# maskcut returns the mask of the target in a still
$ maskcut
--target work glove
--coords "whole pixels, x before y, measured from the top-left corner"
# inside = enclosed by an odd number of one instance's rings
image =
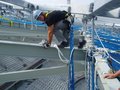
[[[50,47],[50,45],[47,40],[43,40],[42,39],[41,44],[44,48],[46,48]]]
[[[45,48],[47,48],[51,46],[47,43],[44,43],[43,46]]]

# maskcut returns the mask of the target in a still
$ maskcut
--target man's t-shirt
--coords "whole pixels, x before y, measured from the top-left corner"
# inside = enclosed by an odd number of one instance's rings
[[[49,26],[53,25],[54,23],[54,25],[58,22],[65,19],[66,17],[67,12],[65,11],[54,11],[50,13],[49,13],[46,19],[45,18],[45,23]]]

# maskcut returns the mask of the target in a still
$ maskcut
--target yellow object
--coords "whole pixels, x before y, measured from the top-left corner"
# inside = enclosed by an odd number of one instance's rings
[[[4,18],[3,16],[0,16],[0,18],[4,20],[9,22],[10,27],[13,26],[14,22],[8,18]]]
[[[1,19],[3,16],[0,16]]]
[[[46,12],[45,17],[47,17],[49,13],[47,13]]]
[[[12,22],[14,21],[10,21],[9,23],[11,28],[12,27],[14,23]]]

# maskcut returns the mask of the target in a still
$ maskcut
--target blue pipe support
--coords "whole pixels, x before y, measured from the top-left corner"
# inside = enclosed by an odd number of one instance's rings
[[[94,73],[95,69],[94,60],[93,53],[92,51],[91,54],[92,58],[91,67],[91,71],[92,79],[91,77],[92,83],[92,90],[94,90],[94,85],[95,87],[94,82]],[[95,36],[94,27],[95,24],[94,23],[94,18],[93,16],[92,25],[92,30],[93,28],[92,33],[92,43],[93,47],[92,50],[93,52],[94,45],[94,34]]]
[[[87,69],[88,67],[87,74],[88,74],[87,77],[87,83],[86,81],[87,85],[86,90],[90,90],[90,63],[89,60],[87,65],[88,65]]]
[[[70,34],[70,57],[69,70],[69,77],[68,90],[74,90],[74,68],[73,55],[74,44],[74,40],[73,27],[71,27]]]
[[[95,67],[94,62],[94,58],[92,56],[92,61],[91,65],[92,69],[91,67],[92,73],[91,72],[92,76],[92,90],[94,90],[95,85],[94,82],[94,77]]]

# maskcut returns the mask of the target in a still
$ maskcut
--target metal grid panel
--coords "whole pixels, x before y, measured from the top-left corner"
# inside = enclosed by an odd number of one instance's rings
[[[21,70],[28,66],[29,65],[31,65],[34,61],[35,63],[36,58],[37,60],[38,58],[33,57],[35,58],[29,57],[21,57],[7,56],[0,56],[0,72],[14,71]],[[26,64],[26,65],[25,66],[25,64]]]
[[[38,80],[37,80],[34,82],[29,86],[28,87],[26,90],[67,90],[67,83],[68,85],[67,80],[67,75],[63,75],[59,76],[53,76],[43,77]]]
[[[46,76],[44,77],[45,76],[38,78],[40,79],[38,79],[34,81],[29,85],[28,85],[26,89],[24,86],[24,89],[24,90],[68,90],[68,75],[64,73],[62,73],[59,75]],[[75,90],[79,90],[81,87],[81,90],[85,90],[85,79],[81,79],[80,82],[75,85]],[[79,77],[84,73],[82,72],[76,72],[75,75],[76,79],[75,77],[75,82],[80,79],[77,78]],[[21,90],[23,89],[23,88],[21,89],[19,87],[19,90]]]
[[[25,86],[24,85],[26,84],[24,84],[19,88],[17,89],[20,90],[24,90],[22,89],[27,90],[68,90],[68,74],[66,73],[62,73],[59,75],[45,76],[43,76],[38,79],[37,79],[30,84]],[[46,64],[45,62],[42,68],[50,67],[59,66],[63,64],[62,62],[59,62],[55,60],[47,60]],[[85,73],[83,72],[75,72],[75,82],[80,79],[77,78],[79,77],[83,74]],[[82,88],[81,90],[85,90],[85,84],[83,83],[82,85],[78,85],[75,87],[79,87],[78,86]],[[75,90],[80,90],[78,88]]]
[[[18,87],[16,87],[16,90],[68,90],[68,77],[67,73],[61,73],[60,75],[44,76],[43,76],[38,79],[30,80],[25,80],[23,83],[22,81],[22,85],[18,85]],[[2,56],[0,57],[2,60],[4,64],[5,62],[5,65],[9,65],[10,68],[6,70],[9,71],[13,71],[11,70],[15,71],[14,70],[22,69],[25,67],[21,66],[24,64],[22,63],[26,63],[27,65],[33,63],[31,62],[35,62],[36,59],[40,59],[39,58],[25,57],[20,57],[6,56]],[[50,67],[59,66],[64,64],[60,61],[56,60],[46,60],[48,61],[43,64],[43,68]],[[80,75],[81,74],[77,72],[77,74],[75,74],[75,77],[79,77]],[[2,71],[2,66],[1,69]],[[11,88],[10,90],[12,90]]]

